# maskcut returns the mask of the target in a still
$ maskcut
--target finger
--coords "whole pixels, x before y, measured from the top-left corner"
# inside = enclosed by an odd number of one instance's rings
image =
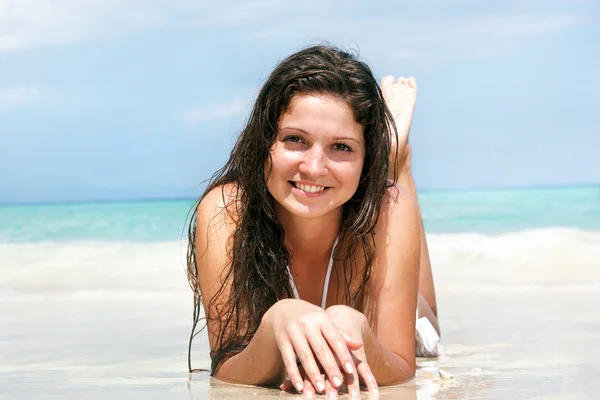
[[[303,396],[308,397],[313,397],[316,393],[316,391],[309,378],[307,376],[304,380],[304,389],[302,392]]]
[[[398,78],[398,83],[401,84],[405,84],[406,82],[406,78],[403,76],[402,76]]]
[[[313,397],[316,392],[312,384],[306,375],[306,374],[301,364],[298,366],[300,374],[303,378],[303,391],[301,392],[304,397]]]
[[[332,385],[330,381],[326,379],[325,383],[326,385],[325,394],[328,399],[337,399],[338,397],[338,389]]]
[[[309,334],[308,337],[309,343],[312,348],[313,352],[330,381],[335,387],[339,387],[342,383],[342,374],[339,368],[336,360],[327,341],[325,340],[321,331],[317,331]],[[316,387],[321,393],[325,388]]]
[[[296,353],[291,342],[287,340],[279,343],[279,347],[286,370],[289,379],[298,392],[301,392],[303,389],[303,379],[299,371],[296,359]]]
[[[356,340],[350,337],[346,332],[341,329],[339,329],[340,333],[343,337],[349,350],[357,350],[361,348],[362,346],[362,342],[358,340]]]
[[[374,393],[374,394],[379,393],[379,390],[377,382],[370,368],[370,367],[366,361],[362,361],[361,363],[357,365],[357,369],[358,375],[362,380],[364,384],[367,388],[369,392]]]
[[[291,336],[292,344],[297,355],[306,374],[306,376],[312,383],[314,388],[321,393],[325,388],[324,381],[311,349],[308,342],[304,336],[296,334]]]
[[[322,332],[332,351],[333,351],[339,362],[343,367],[346,373],[350,374],[354,372],[355,368],[354,361],[347,344],[347,341],[339,329],[336,328],[334,324],[322,328]],[[344,335],[349,338],[349,335]]]
[[[355,369],[352,374],[346,374],[346,380],[348,392],[351,398],[360,398],[360,383],[358,375],[357,370]],[[355,356],[355,362],[356,368],[362,363]]]
[[[288,379],[290,378],[286,378],[283,383],[279,386],[282,391],[291,391],[295,389],[293,383]]]

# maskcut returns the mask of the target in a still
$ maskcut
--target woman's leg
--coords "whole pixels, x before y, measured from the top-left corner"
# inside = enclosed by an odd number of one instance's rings
[[[414,78],[401,78],[395,79],[389,76],[382,79],[382,88],[386,102],[394,118],[398,134],[398,143],[394,141],[390,159],[390,170],[388,176],[391,180],[397,172],[397,183],[407,189],[418,202],[416,187],[411,169],[411,150],[408,139],[414,108],[416,103],[417,87]],[[419,295],[418,308],[419,316],[428,318],[438,333],[440,332],[437,316],[437,308],[434,284],[423,222],[419,206],[419,212],[421,251],[419,283]],[[395,164],[396,168],[392,168]]]

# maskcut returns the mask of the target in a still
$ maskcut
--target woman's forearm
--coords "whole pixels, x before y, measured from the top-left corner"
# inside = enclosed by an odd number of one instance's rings
[[[282,357],[277,345],[271,322],[269,320],[269,310],[263,317],[260,326],[246,348],[241,352],[225,361],[214,376],[215,378],[232,383],[270,386],[280,384],[283,378],[285,372],[285,368]]]
[[[432,270],[424,226],[420,206],[418,207],[419,219],[421,256],[420,261],[419,288],[419,292],[427,302],[433,314],[436,318],[436,322],[431,321],[436,328],[439,335],[439,328],[437,322],[437,306]],[[419,205],[415,181],[411,169],[412,151],[410,145],[406,145],[406,153],[403,163],[399,166],[398,177],[398,184],[405,188],[417,202]]]
[[[415,362],[409,362],[402,357],[385,348],[381,343],[371,328],[367,325],[363,330],[363,344],[368,364],[379,386],[399,384],[407,381],[413,377],[415,373]]]

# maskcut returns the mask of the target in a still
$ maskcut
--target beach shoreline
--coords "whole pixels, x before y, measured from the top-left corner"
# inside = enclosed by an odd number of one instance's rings
[[[181,262],[181,243],[171,242],[158,245],[118,244],[114,249],[107,243],[93,258],[96,263],[114,263],[93,272],[79,262],[70,268],[63,262],[63,276],[50,281],[35,268],[35,255],[20,254],[27,244],[4,245],[3,254],[8,255],[8,246],[21,255],[22,267],[5,276],[0,297],[0,353],[4,354],[0,367],[0,398],[65,398],[80,397],[200,399],[205,398],[264,398],[287,396],[278,390],[230,385],[211,379],[207,372],[189,375],[187,371],[187,340],[191,330],[192,298]],[[594,257],[600,252],[600,233],[588,232],[586,252],[577,259],[557,257],[561,250],[555,246],[535,248],[531,243],[521,249],[505,236],[483,236],[475,251],[465,255],[466,244],[473,237],[434,235],[429,238],[438,298],[444,355],[437,359],[419,359],[416,379],[405,384],[381,389],[381,397],[416,399],[492,398],[497,399],[554,399],[591,398],[600,391],[600,362],[593,352],[600,340],[600,316],[592,310],[600,309],[600,271]],[[209,368],[210,364],[206,335],[203,331],[193,343],[193,368]],[[57,263],[65,258],[65,248],[59,247],[56,254],[49,250],[44,259],[55,257]],[[440,369],[452,374],[454,379],[440,379]],[[151,247],[164,254],[162,258],[150,252]],[[55,266],[49,276],[61,272]],[[135,278],[144,269],[146,277]],[[54,281],[54,288],[42,289]],[[148,265],[152,258],[159,264]],[[5,291],[10,283],[13,291]]]

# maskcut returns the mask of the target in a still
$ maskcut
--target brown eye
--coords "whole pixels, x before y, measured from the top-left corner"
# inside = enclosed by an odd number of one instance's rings
[[[303,140],[302,139],[300,136],[294,135],[289,135],[291,136],[286,136],[283,140],[284,142],[299,143]]]
[[[339,144],[335,144],[334,147],[336,150],[350,152],[353,150],[350,147],[345,144],[341,143],[337,143]]]

